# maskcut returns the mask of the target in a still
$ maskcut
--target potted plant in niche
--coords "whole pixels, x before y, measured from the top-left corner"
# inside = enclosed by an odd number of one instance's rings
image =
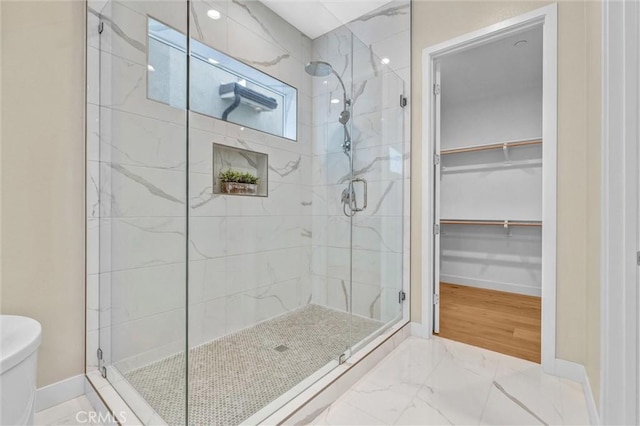
[[[220,189],[221,193],[230,194],[240,194],[255,195],[257,192],[257,186],[259,179],[258,177],[248,172],[243,173],[229,169],[225,171],[221,171],[218,176],[220,184]]]

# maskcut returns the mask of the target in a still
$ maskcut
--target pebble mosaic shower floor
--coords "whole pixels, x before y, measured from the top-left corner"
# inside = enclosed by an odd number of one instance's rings
[[[381,327],[381,322],[356,316],[352,316],[351,335],[349,340],[349,314],[314,305],[308,305],[302,308],[197,347],[190,350],[189,363],[189,424],[194,425],[238,425],[338,356],[345,350],[349,341],[358,342]],[[184,383],[184,354],[179,354],[123,374],[125,377],[169,425],[184,425],[184,405],[185,400]]]

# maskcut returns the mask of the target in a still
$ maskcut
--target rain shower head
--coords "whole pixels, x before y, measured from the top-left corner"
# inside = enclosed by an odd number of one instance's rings
[[[322,61],[312,61],[305,66],[305,70],[309,75],[317,77],[324,77],[329,75],[334,72],[333,68],[329,63]]]
[[[345,105],[345,107],[350,104],[350,100],[348,100],[347,95],[346,88],[339,74],[335,70],[330,63],[322,61],[310,61],[305,67],[305,71],[310,75],[316,77],[325,77],[334,74],[337,78],[343,90]]]

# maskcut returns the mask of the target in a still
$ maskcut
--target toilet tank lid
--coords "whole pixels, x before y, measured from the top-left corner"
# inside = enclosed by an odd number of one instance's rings
[[[36,351],[40,343],[41,335],[41,326],[39,322],[33,319],[26,317],[10,315],[0,315],[0,374],[3,374],[10,369],[21,362],[34,352]]]

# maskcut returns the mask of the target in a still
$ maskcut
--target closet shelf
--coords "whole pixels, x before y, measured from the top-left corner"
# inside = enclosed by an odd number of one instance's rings
[[[538,138],[538,139],[523,140],[483,145],[465,147],[459,148],[445,149],[440,151],[440,155],[446,155],[459,153],[480,151],[497,149],[501,149],[525,146],[532,145],[542,144],[542,139]]]
[[[441,219],[440,222],[441,225],[472,225],[476,226],[480,225],[497,226],[509,227],[513,226],[532,227],[542,227],[542,221],[526,221],[494,220],[461,220],[445,219]]]

